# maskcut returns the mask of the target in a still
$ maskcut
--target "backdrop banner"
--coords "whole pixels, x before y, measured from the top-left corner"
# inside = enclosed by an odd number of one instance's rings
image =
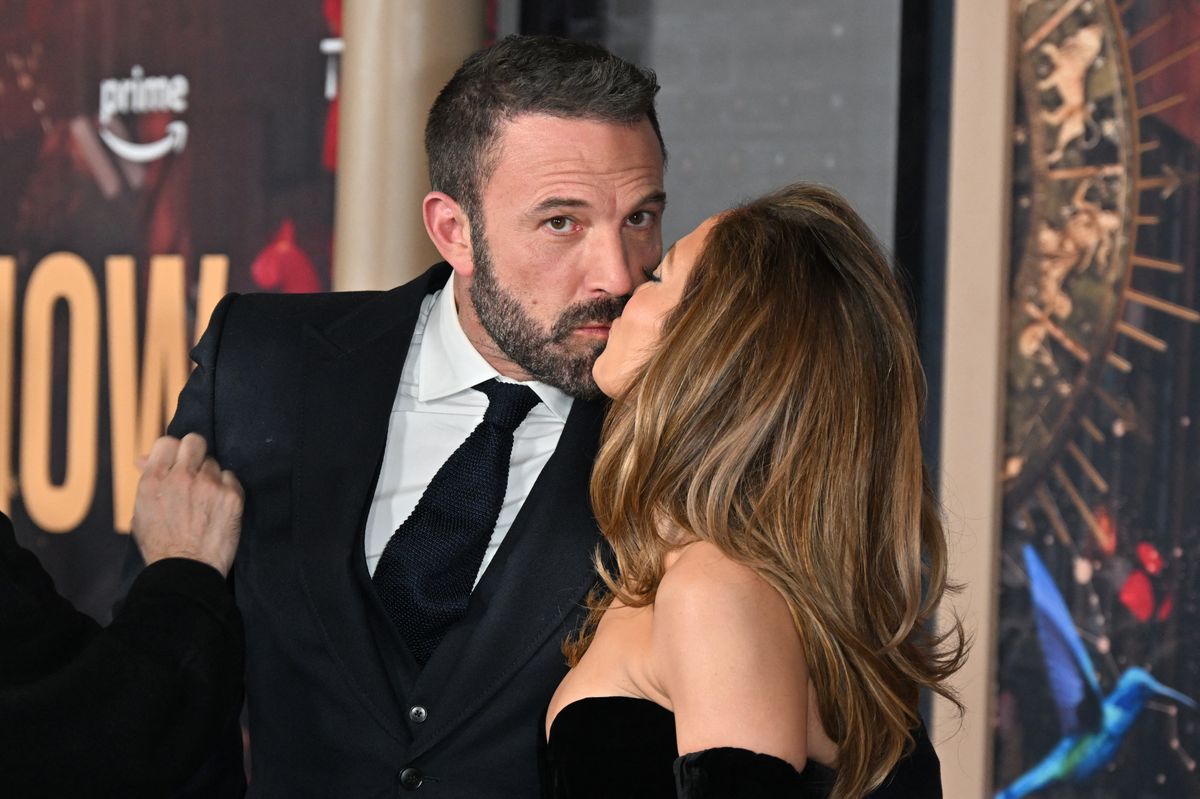
[[[1199,796],[1200,604],[1200,279],[1200,3],[1189,0],[1012,0],[1016,54],[1010,301],[1009,305],[1002,550],[997,638],[994,788],[1005,799],[1026,796],[1102,799]]]
[[[35,551],[65,595],[101,622],[109,618],[126,552],[140,457],[165,428],[190,369],[187,353],[200,335],[216,302],[228,291],[325,291],[331,280],[340,0],[252,3],[235,0],[0,0],[0,509],[14,518],[20,543]]]

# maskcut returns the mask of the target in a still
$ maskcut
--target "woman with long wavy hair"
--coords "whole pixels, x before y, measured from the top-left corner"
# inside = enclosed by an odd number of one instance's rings
[[[839,195],[818,185],[796,184],[710,219],[676,244],[630,299],[593,371],[598,385],[613,399],[591,485],[593,509],[612,551],[596,554],[604,589],[593,595],[589,624],[563,647],[571,667],[548,710],[547,786],[554,798],[632,797],[941,796],[938,763],[917,710],[923,688],[955,700],[945,681],[963,662],[966,645],[960,624],[939,635],[930,631],[934,612],[947,587],[945,542],[919,443],[925,384],[904,296],[884,254],[865,224]]]

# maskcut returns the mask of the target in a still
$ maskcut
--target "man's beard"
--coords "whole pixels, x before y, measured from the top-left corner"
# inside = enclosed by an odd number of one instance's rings
[[[530,317],[520,302],[497,281],[484,234],[473,225],[471,234],[474,259],[474,274],[469,294],[476,312],[485,330],[506,356],[537,380],[560,389],[572,396],[584,399],[593,399],[601,395],[592,375],[592,366],[604,347],[604,342],[598,342],[586,352],[581,353],[571,350],[568,342],[574,330],[589,323],[607,324],[620,315],[628,297],[612,297],[577,303],[564,309],[548,332]]]

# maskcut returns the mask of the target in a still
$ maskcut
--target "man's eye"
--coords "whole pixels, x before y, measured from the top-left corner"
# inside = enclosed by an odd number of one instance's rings
[[[571,228],[572,222],[570,218],[563,216],[558,216],[547,220],[546,224],[553,232],[568,232]]]
[[[627,220],[630,225],[636,227],[644,227],[648,226],[653,222],[654,216],[650,212],[644,211],[637,211],[627,217]]]

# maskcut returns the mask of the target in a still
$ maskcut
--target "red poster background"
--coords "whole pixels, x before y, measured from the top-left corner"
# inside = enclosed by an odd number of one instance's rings
[[[185,357],[215,300],[226,291],[312,291],[330,288],[337,104],[328,97],[330,57],[321,52],[321,41],[340,34],[340,0],[271,2],[152,0],[0,0],[0,508],[14,518],[19,541],[37,553],[63,593],[89,614],[107,621],[126,554],[130,454],[164,428],[189,365]],[[136,151],[164,140],[170,152],[154,158]]]

